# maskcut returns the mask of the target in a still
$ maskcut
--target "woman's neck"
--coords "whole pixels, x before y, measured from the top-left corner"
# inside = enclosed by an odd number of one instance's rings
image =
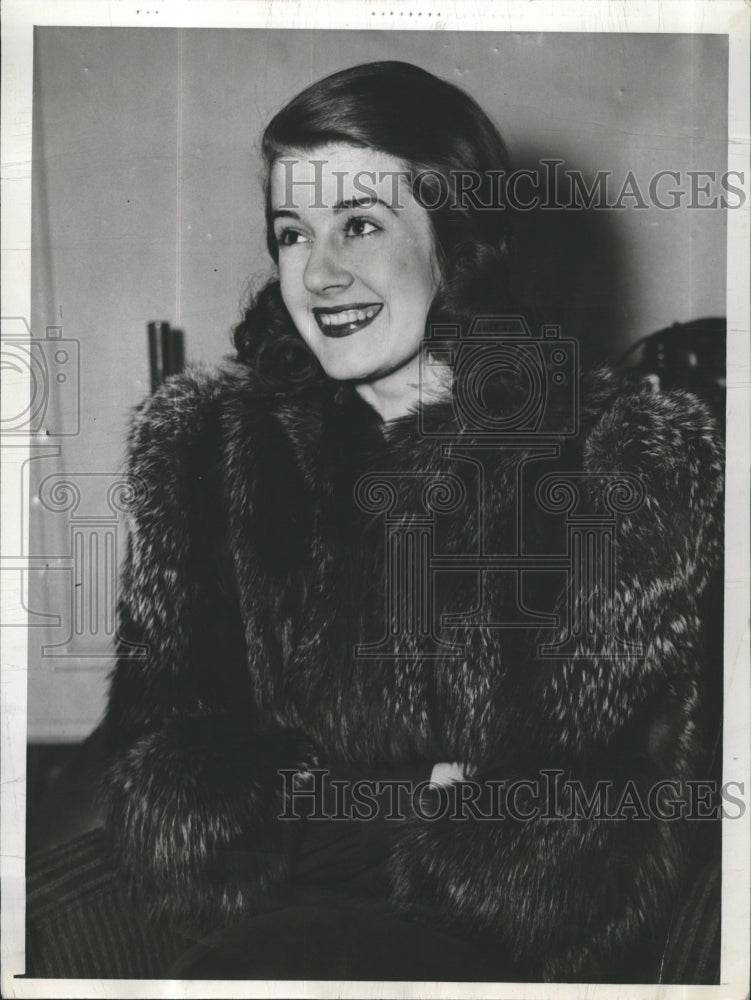
[[[381,378],[357,384],[356,391],[381,417],[386,424],[416,411],[419,406],[442,400],[450,397],[453,377],[451,369],[447,364],[429,358],[421,365],[417,356],[413,362]]]

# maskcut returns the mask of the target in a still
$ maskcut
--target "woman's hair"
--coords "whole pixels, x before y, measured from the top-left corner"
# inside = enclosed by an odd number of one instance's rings
[[[262,151],[266,169],[266,218],[268,250],[276,263],[277,249],[271,218],[269,174],[274,163],[288,152],[311,151],[325,145],[340,144],[372,148],[403,161],[411,177],[414,197],[429,210],[442,279],[427,321],[466,324],[476,315],[510,311],[513,291],[509,211],[499,198],[508,164],[507,150],[497,129],[476,102],[459,88],[413,65],[391,60],[360,65],[329,76],[302,91],[271,120],[263,135]],[[272,280],[257,294],[233,334],[238,356],[274,384],[306,381],[323,376],[316,359],[297,332],[282,300],[278,280]]]

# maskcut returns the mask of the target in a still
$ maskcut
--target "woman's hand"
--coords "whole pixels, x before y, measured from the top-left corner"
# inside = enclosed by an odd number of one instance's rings
[[[441,762],[434,765],[432,771],[430,780],[431,785],[436,787],[443,786],[449,786],[455,782],[461,782],[467,780],[471,772],[470,766],[459,762]]]

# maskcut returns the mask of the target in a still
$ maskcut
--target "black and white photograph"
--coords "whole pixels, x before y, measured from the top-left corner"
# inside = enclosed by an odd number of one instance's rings
[[[3,996],[239,996],[530,997],[569,995],[747,997],[749,968],[749,280],[749,8],[744,2],[519,4],[295,3],[7,3],[3,9],[2,222],[2,992]]]

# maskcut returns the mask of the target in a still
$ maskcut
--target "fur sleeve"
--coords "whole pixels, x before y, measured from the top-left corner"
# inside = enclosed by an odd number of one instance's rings
[[[274,780],[278,767],[304,767],[310,758],[296,733],[260,728],[254,708],[243,627],[227,541],[219,414],[223,381],[197,369],[170,380],[137,412],[130,435],[128,470],[134,488],[129,546],[121,580],[118,657],[104,725],[114,754],[108,775],[108,829],[133,885],[152,910],[193,921],[220,919],[264,903],[288,876],[288,844],[280,837],[274,817],[282,810]]]
[[[583,447],[583,469],[590,474],[590,510],[602,509],[602,477],[621,471],[638,475],[644,484],[644,502],[617,520],[615,588],[608,599],[623,640],[640,645],[642,655],[620,658],[603,645],[599,657],[584,655],[580,644],[564,658],[541,658],[538,646],[564,638],[558,630],[502,636],[498,656],[514,662],[503,672],[487,666],[503,686],[496,694],[494,747],[484,760],[475,761],[471,779],[447,790],[453,806],[432,823],[413,815],[398,832],[392,867],[394,897],[404,909],[441,916],[442,921],[495,941],[500,953],[519,963],[520,974],[556,979],[606,978],[632,980],[635,955],[648,966],[654,960],[683,864],[685,825],[642,815],[638,805],[613,819],[630,788],[644,804],[656,782],[700,777],[697,723],[700,713],[700,664],[704,655],[699,600],[720,560],[722,543],[723,453],[717,430],[705,407],[687,393],[654,393],[646,389],[618,397],[589,429]],[[566,789],[575,782],[590,800],[604,781],[607,801],[603,813],[587,816],[578,805],[567,819],[573,801]],[[564,790],[552,809],[546,796],[551,783],[562,782]],[[512,809],[505,795],[512,784],[529,780],[533,787],[520,786]],[[457,801],[475,796],[475,811],[457,808]]]

